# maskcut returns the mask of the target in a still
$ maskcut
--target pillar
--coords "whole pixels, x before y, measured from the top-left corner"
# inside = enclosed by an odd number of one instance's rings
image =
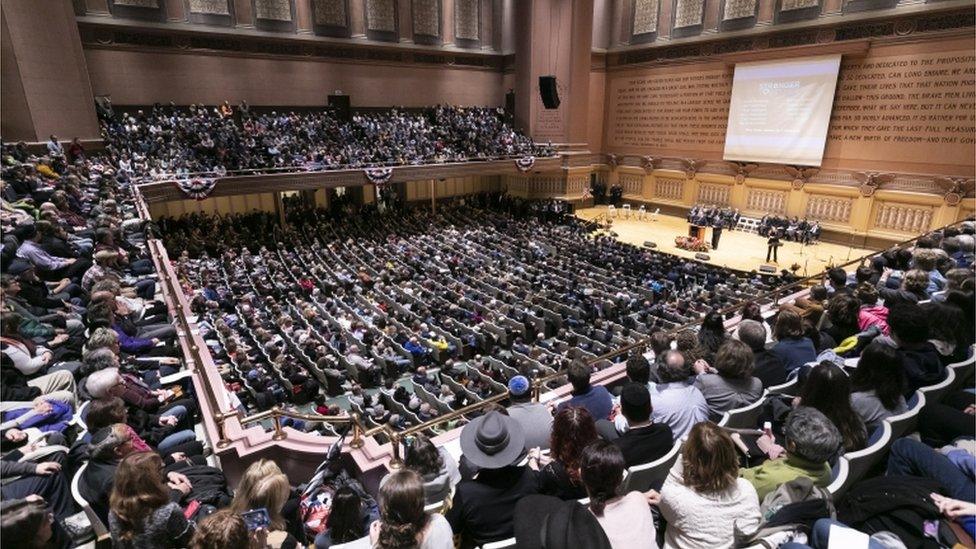
[[[516,58],[515,62],[516,122],[537,141],[559,143],[586,143],[587,132],[593,15],[593,0],[519,0],[515,5]],[[545,75],[556,75],[561,103],[559,109],[544,109],[539,93],[538,78]]]
[[[4,0],[0,5],[0,22],[2,37],[0,68],[0,79],[3,83],[1,95],[0,132],[7,141],[46,141],[51,134],[57,134],[63,141],[76,137],[83,139],[100,139],[100,134],[94,106],[94,101],[73,7],[71,0]]]

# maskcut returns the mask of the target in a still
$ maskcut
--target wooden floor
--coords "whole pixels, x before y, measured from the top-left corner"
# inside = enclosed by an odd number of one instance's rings
[[[640,246],[647,241],[655,242],[658,250],[693,259],[695,253],[676,248],[674,242],[677,236],[687,235],[688,223],[684,218],[662,215],[653,220],[638,220],[635,211],[628,220],[618,209],[619,216],[612,218],[612,230],[620,241]],[[801,265],[796,274],[803,276],[814,275],[824,270],[828,265],[844,263],[875,251],[866,249],[822,242],[814,245],[806,246],[793,242],[784,241],[778,252],[779,263],[773,265],[780,269],[788,269],[794,264]],[[718,249],[708,252],[711,258],[708,263],[730,268],[749,271],[757,269],[764,264],[767,248],[766,239],[754,233],[724,230],[721,236]],[[576,210],[576,215],[582,219],[591,220],[608,212],[605,205]],[[711,229],[706,231],[706,239],[711,240]]]

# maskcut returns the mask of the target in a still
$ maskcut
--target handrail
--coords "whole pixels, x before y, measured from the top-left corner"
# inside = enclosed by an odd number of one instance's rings
[[[315,169],[311,169],[301,164],[295,164],[287,166],[226,170],[224,175],[218,177],[224,177],[253,174],[264,175],[275,173],[313,173],[386,167],[436,166],[446,164],[487,162],[502,160],[522,159],[525,155],[506,154],[481,158],[468,158],[426,162],[415,164],[395,162],[371,162],[365,165],[355,165],[349,164],[331,165]],[[160,178],[154,178],[147,176],[140,178],[143,182],[162,182],[175,181],[178,175],[182,178],[186,176],[201,176],[214,177],[218,175],[212,170],[182,173],[170,172],[162,174]],[[533,150],[531,155],[538,155],[543,158],[559,157],[558,153],[554,151],[550,154],[542,155],[539,151]]]

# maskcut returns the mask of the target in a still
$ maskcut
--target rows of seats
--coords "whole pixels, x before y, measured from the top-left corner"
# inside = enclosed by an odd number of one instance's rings
[[[406,428],[502,391],[513,375],[547,376],[565,368],[572,359],[592,361],[604,353],[701,316],[707,310],[694,297],[720,305],[756,296],[774,278],[736,273],[588,235],[583,222],[530,208],[513,214],[521,205],[496,196],[479,196],[440,210],[436,217],[422,210],[367,218],[326,220],[324,212],[308,212],[307,223],[278,233],[262,247],[213,249],[214,257],[186,257],[178,266],[192,287],[204,289],[190,298],[219,334],[215,354],[228,364],[224,375],[247,410],[264,409],[271,405],[306,405],[316,396],[298,388],[316,380],[333,400],[324,403],[362,414],[370,424],[392,420],[395,428]],[[208,231],[209,218],[189,217],[179,220],[163,220],[160,225],[179,242]],[[235,330],[231,357],[222,339]],[[292,352],[267,354],[269,343]],[[247,355],[243,372],[238,348]],[[172,248],[173,256],[183,256],[184,249]]]

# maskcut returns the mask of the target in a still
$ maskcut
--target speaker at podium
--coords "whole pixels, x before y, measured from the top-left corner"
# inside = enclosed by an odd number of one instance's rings
[[[690,225],[688,236],[693,238],[697,238],[703,241],[705,237],[705,227],[697,225]]]

